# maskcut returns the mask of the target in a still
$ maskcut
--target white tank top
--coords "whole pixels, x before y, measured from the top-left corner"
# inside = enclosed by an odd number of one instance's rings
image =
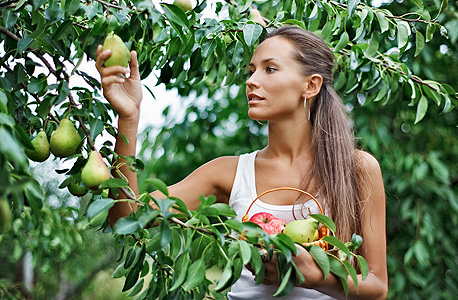
[[[231,287],[231,291],[227,295],[229,300],[256,299],[269,300],[267,299],[298,300],[307,299],[330,300],[334,298],[321,293],[315,290],[295,287],[291,293],[284,297],[278,298],[271,297],[279,287],[275,286],[269,286],[261,284],[255,285],[254,277],[248,269],[244,267],[239,280]],[[255,158],[258,151],[252,153],[240,155],[235,177],[229,201],[229,205],[234,209],[237,214],[237,218],[240,222],[253,200],[257,198],[255,179]],[[301,205],[273,205],[265,203],[258,199],[250,209],[248,216],[249,217],[258,212],[268,212],[288,222],[294,221],[292,210],[294,208],[296,216],[300,216],[301,211],[305,214],[309,209],[313,213],[319,213],[319,208],[313,200],[308,201]]]

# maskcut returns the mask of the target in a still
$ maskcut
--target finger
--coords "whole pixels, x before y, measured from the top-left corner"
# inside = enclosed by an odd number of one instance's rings
[[[96,58],[103,50],[103,49],[102,45],[98,45],[98,46],[96,50]]]
[[[108,50],[101,51],[102,49],[100,48],[102,46],[99,46],[99,47],[97,50],[99,53],[96,58],[96,67],[99,71],[99,72],[104,68],[104,64],[105,60],[111,56],[111,50],[107,49]],[[100,51],[98,50],[100,49]]]
[[[121,84],[125,82],[125,78],[123,76],[115,75],[111,75],[113,76],[102,77],[102,86],[105,87],[106,87],[110,85],[116,83]]]
[[[135,79],[140,79],[139,68],[137,53],[136,51],[131,51],[131,58],[129,66],[130,66],[130,70],[131,74],[130,73],[130,78]]]

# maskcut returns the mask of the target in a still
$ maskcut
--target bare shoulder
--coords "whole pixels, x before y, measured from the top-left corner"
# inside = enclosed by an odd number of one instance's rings
[[[238,163],[239,156],[221,156],[210,161],[206,164],[213,168],[236,168]]]
[[[196,172],[201,173],[217,191],[216,192],[220,194],[224,194],[229,195],[233,184],[237,168],[239,156],[223,156],[214,159],[201,166]]]
[[[371,177],[373,180],[377,178],[381,179],[381,169],[378,160],[371,154],[367,152],[362,150],[358,150],[356,154],[359,160],[360,166],[360,170],[363,174],[363,178],[367,176]]]
[[[385,197],[384,184],[381,169],[379,163],[375,157],[369,153],[361,150],[359,150],[357,154],[359,159],[362,185],[363,199],[367,200],[374,205],[378,205],[383,206],[385,202]]]

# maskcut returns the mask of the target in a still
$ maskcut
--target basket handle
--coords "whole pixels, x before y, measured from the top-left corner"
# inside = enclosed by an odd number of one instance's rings
[[[319,208],[322,215],[324,215],[324,212],[322,207],[319,202],[318,202],[314,196],[307,192],[297,188],[287,187],[280,187],[278,188],[274,188],[266,191],[262,193],[254,199],[248,208],[246,213],[242,218],[242,222],[244,222],[248,221],[248,214],[251,208],[255,201],[266,194],[276,191],[283,190],[288,190],[295,191],[299,192],[308,196],[315,201]]]

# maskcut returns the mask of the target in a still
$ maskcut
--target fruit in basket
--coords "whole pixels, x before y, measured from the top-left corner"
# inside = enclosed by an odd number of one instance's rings
[[[249,220],[249,221],[254,223],[258,225],[265,231],[270,235],[271,234],[277,234],[282,232],[286,225],[286,222],[280,218],[277,218],[271,214],[266,212],[261,212],[253,215]]]
[[[294,242],[302,244],[303,243],[307,243],[315,241],[318,237],[318,220],[311,218],[301,220],[296,220],[291,222],[287,224],[283,231],[283,233],[291,238]]]

